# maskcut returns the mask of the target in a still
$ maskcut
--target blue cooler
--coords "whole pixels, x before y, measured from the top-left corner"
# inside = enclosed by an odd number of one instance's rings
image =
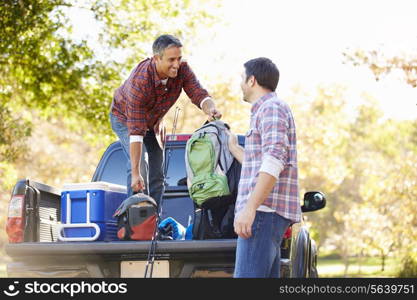
[[[80,183],[64,184],[61,194],[61,224],[59,230],[58,239],[62,241],[107,241],[118,240],[117,235],[117,221],[113,216],[115,211],[127,196],[126,186],[119,185],[106,182],[91,182],[87,183]]]

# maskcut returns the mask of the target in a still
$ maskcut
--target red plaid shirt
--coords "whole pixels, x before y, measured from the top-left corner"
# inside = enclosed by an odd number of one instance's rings
[[[144,136],[147,130],[153,128],[157,121],[163,118],[163,117],[178,99],[183,89],[194,104],[200,108],[200,104],[203,99],[210,97],[207,91],[203,89],[193,72],[186,62],[182,62],[179,68],[177,77],[168,79],[166,85],[163,84],[157,73],[154,59],[148,58],[138,64],[129,77],[115,92],[113,101],[111,111],[121,122],[127,125],[130,135],[137,135]]]

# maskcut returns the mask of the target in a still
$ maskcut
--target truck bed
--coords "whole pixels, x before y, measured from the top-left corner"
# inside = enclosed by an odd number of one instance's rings
[[[5,245],[6,254],[13,260],[7,263],[7,272],[9,277],[41,277],[45,278],[64,277],[91,277],[98,278],[143,277],[152,241],[122,241],[64,242],[58,241],[58,231],[61,220],[61,190],[29,179],[19,180],[15,186],[12,196],[19,195],[25,198],[24,213],[27,221],[24,230],[24,241]],[[155,272],[153,277],[232,277],[234,268],[236,239],[206,240],[166,240],[158,241],[155,253]],[[192,224],[195,206],[189,196],[185,180],[184,158],[185,140],[175,140],[166,144],[173,150],[166,179],[168,185],[165,191],[161,218],[172,217],[185,226]],[[311,270],[315,269],[316,251],[310,245],[308,230],[302,226],[293,226],[292,235],[281,246],[281,277],[303,277],[310,276]],[[117,184],[126,184],[125,158],[119,142],[115,142],[109,146],[103,155],[91,181],[105,181]],[[239,137],[242,145],[244,137]]]

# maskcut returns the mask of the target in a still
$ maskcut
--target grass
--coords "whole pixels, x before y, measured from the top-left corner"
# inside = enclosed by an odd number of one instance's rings
[[[320,277],[363,277],[396,277],[398,272],[399,262],[398,258],[390,258],[386,259],[384,271],[381,270],[381,259],[377,257],[368,257],[362,258],[361,262],[359,262],[358,258],[349,258],[349,265],[346,276],[344,274],[345,266],[342,259],[332,258],[319,257],[317,262],[318,266],[318,272]]]
[[[11,261],[10,257],[5,253],[6,252],[1,250],[4,250],[0,248],[0,278],[4,278],[8,277],[6,267],[8,262]]]
[[[0,278],[5,278],[7,277],[6,268],[6,264],[2,263],[1,265],[0,263]]]

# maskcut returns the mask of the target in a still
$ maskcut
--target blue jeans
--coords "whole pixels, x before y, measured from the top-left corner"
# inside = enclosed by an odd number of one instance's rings
[[[255,219],[252,228],[252,236],[247,239],[238,237],[237,242],[236,256],[234,278],[279,278],[280,274],[280,245],[284,234],[291,222],[291,221],[273,212],[265,212],[257,211]]]
[[[157,141],[153,131],[147,131],[143,141],[142,155],[140,172],[145,182],[145,191],[143,192],[150,196],[159,204],[164,191],[164,177],[163,168],[164,154]],[[120,122],[118,118],[112,114],[110,114],[110,120],[112,129],[118,137],[121,143],[123,151],[127,159],[127,184],[128,197],[132,195],[131,180],[131,175],[130,146],[130,139],[127,126],[121,122]],[[146,162],[146,157],[145,153],[147,153],[148,160]]]

